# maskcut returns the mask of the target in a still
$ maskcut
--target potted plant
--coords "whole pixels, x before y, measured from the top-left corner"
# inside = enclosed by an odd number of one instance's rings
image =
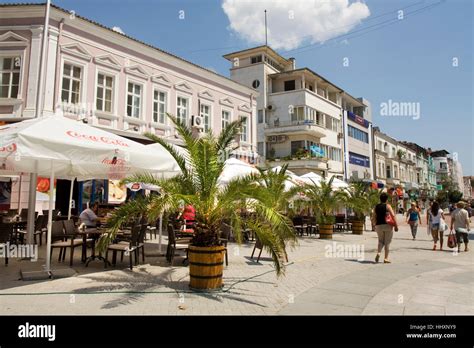
[[[333,231],[335,220],[334,211],[338,208],[341,203],[341,190],[333,191],[332,184],[334,177],[333,177],[328,181],[322,181],[317,185],[312,185],[308,184],[304,186],[304,192],[312,209],[316,214],[317,221],[319,226],[320,239],[332,239]]]
[[[239,243],[242,239],[242,226],[245,225],[251,228],[271,255],[278,275],[282,273],[283,262],[286,256],[285,242],[293,233],[287,218],[279,212],[269,199],[266,188],[257,181],[258,177],[251,175],[232,180],[223,188],[218,185],[218,179],[223,171],[225,163],[222,154],[230,153],[233,139],[240,129],[242,121],[235,121],[226,126],[217,137],[210,131],[200,137],[195,137],[190,127],[168,114],[187,151],[186,158],[176,151],[175,147],[166,140],[148,132],[145,136],[161,144],[176,160],[182,173],[169,179],[157,179],[149,174],[135,175],[123,181],[128,182],[142,182],[156,185],[161,188],[161,194],[147,196],[146,208],[132,200],[115,210],[109,221],[110,231],[100,240],[100,246],[103,250],[114,237],[119,227],[133,215],[145,214],[150,222],[154,222],[161,214],[174,212],[184,205],[192,205],[196,211],[194,233],[188,251],[190,263],[190,288],[199,290],[210,289],[218,289],[222,287],[223,260],[225,248],[219,238],[223,222],[229,222]],[[243,209],[243,204],[245,209],[254,212],[250,215],[239,214]]]
[[[276,158],[275,157],[275,149],[272,147],[271,147],[268,152],[268,157],[272,159]]]
[[[361,182],[351,182],[348,188],[346,188],[341,196],[343,199],[345,207],[352,209],[354,213],[354,219],[352,223],[352,234],[363,234],[366,216],[368,216],[375,205],[378,201],[379,194],[378,190],[373,189],[365,183]]]

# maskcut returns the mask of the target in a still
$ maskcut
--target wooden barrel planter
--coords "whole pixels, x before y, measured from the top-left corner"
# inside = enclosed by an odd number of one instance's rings
[[[354,220],[352,223],[352,234],[356,234],[359,235],[363,234],[364,224],[364,222],[360,220]]]
[[[320,239],[332,239],[333,233],[333,224],[320,224],[319,227],[319,231]]]
[[[214,290],[221,289],[223,285],[223,280],[222,282],[225,250],[225,246],[199,247],[190,245],[188,251],[190,282],[189,287],[193,290]]]

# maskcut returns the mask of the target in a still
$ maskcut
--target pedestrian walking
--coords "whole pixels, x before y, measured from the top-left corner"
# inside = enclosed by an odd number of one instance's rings
[[[385,257],[384,255],[384,263],[392,263],[389,259],[390,244],[392,240],[393,234],[393,228],[398,232],[398,226],[396,222],[396,218],[393,210],[389,203],[387,205],[388,196],[385,192],[380,195],[380,203],[375,206],[374,211],[372,218],[378,238],[378,245],[377,254],[375,258],[375,262],[379,262],[381,252],[384,248]],[[390,225],[387,221],[387,217],[393,221],[394,221],[394,226]]]
[[[409,225],[410,227],[413,240],[416,240],[416,236],[418,227],[419,224],[421,227],[421,219],[420,210],[417,206],[416,203],[412,202],[410,208],[407,212],[407,221],[406,221]]]
[[[443,239],[444,229],[443,225],[445,225],[444,219],[445,219],[443,211],[440,207],[439,203],[436,201],[434,201],[431,206],[430,210],[428,211],[427,218],[427,224],[430,224],[430,228],[433,239],[434,245],[432,250],[437,250],[437,245],[438,239],[440,242],[440,249],[438,250],[443,250]]]
[[[452,212],[451,217],[451,225],[450,230],[452,231],[454,229],[456,235],[456,239],[458,248],[458,253],[460,250],[460,244],[464,242],[464,251],[466,252],[469,250],[468,245],[469,240],[468,235],[470,228],[470,221],[468,211],[464,207],[464,203],[458,202],[456,205],[456,209]]]

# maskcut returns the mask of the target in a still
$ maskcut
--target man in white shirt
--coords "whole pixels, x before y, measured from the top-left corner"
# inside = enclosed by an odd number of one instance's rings
[[[97,226],[98,218],[96,214],[97,212],[98,207],[98,203],[97,202],[92,205],[92,208],[90,207],[81,212],[80,216],[79,216],[81,223],[84,223],[86,227],[95,227]]]
[[[464,242],[466,252],[469,250],[468,245],[469,240],[468,235],[470,228],[470,221],[468,212],[464,209],[464,205],[461,201],[456,204],[457,209],[454,210],[451,214],[451,230],[455,230],[458,247],[458,251],[460,251],[460,243]]]

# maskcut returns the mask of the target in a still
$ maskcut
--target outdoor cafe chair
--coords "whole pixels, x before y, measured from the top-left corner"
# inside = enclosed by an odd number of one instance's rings
[[[220,240],[222,244],[225,248],[225,261],[227,267],[228,265],[228,253],[227,244],[231,237],[232,231],[232,227],[229,225],[225,223],[224,222],[221,226]]]
[[[186,257],[184,261],[183,262],[188,259],[188,248],[190,243],[190,239],[176,238],[175,231],[173,224],[168,224],[168,243],[166,257],[167,261],[173,266],[174,256],[176,251],[178,250],[182,250],[186,251]]]
[[[142,225],[137,225],[132,227],[131,240],[127,243],[121,242],[110,244],[107,248],[105,258],[108,262],[108,255],[109,251],[113,251],[112,261],[112,265],[115,266],[116,262],[117,252],[122,252],[122,260],[124,254],[128,253],[129,259],[129,264],[130,270],[133,270],[133,261],[132,257],[135,253],[135,264],[139,263],[138,262],[138,253],[137,251],[140,246],[140,234],[142,230]]]
[[[4,249],[6,247],[6,243],[11,242],[13,235],[13,226],[14,225],[1,222],[0,223],[0,244],[4,245]],[[9,254],[5,253],[5,266],[9,265],[8,264],[8,255]]]
[[[82,239],[76,239],[77,234],[74,230],[72,234],[66,234],[64,230],[64,226],[63,221],[53,221],[52,225],[51,236],[51,240],[56,242],[51,244],[51,256],[55,248],[59,248],[60,250],[58,261],[64,260],[66,251],[69,247],[70,251],[70,266],[74,265],[73,264],[74,251],[76,247],[82,247],[83,243]]]
[[[295,231],[302,236],[303,236],[304,231],[307,227],[308,226],[304,224],[303,219],[301,216],[294,216],[292,220]]]
[[[38,244],[37,237],[39,237],[39,245],[42,246],[42,237],[44,232],[43,228],[43,224],[46,217],[43,215],[38,215],[35,222],[34,239],[34,243],[37,244]],[[46,220],[46,225],[47,223],[47,218]]]

